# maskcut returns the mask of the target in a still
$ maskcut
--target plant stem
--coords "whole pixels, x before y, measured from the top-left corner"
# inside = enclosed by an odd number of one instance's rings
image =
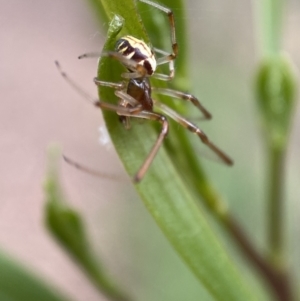
[[[193,151],[189,141],[183,131],[178,131],[176,136],[180,141],[181,145],[184,145],[188,159],[186,166],[188,170],[192,171],[192,176],[185,179],[187,182],[195,192],[195,194],[211,213],[212,215],[221,226],[232,238],[240,249],[242,253],[263,277],[279,301],[292,301],[290,282],[284,270],[280,270],[275,267],[271,261],[261,255],[247,235],[240,224],[230,213],[227,209],[226,203],[216,191],[207,178],[205,173],[197,163],[197,159]],[[177,165],[180,165],[181,156],[174,152],[170,152]],[[185,176],[189,174],[182,172]]]
[[[284,162],[286,143],[282,144],[279,147],[273,133],[276,129],[274,123],[270,123],[270,127],[267,131],[267,140],[268,155],[270,159],[268,175],[269,183],[268,218],[268,232],[269,254],[271,262],[279,269],[282,264],[283,260],[283,251],[284,247],[283,232],[283,189],[284,181],[283,177],[284,169]],[[261,44],[263,57],[266,59],[279,56],[281,51],[281,34],[283,10],[283,0],[259,0],[258,8],[261,19],[260,22],[260,27],[262,34]],[[270,103],[268,108],[271,112],[276,109],[272,105],[271,100],[274,104],[274,99],[278,98],[276,87],[272,86],[269,91],[270,99],[266,97],[262,101]],[[269,83],[273,79],[270,74]],[[265,119],[268,120],[268,116],[264,115]],[[280,101],[286,101],[280,98]]]
[[[281,35],[282,16],[283,6],[283,0],[257,0],[258,14],[260,18],[260,22],[261,26],[259,28],[261,35],[261,39],[260,43],[263,56],[268,56],[280,53]]]
[[[228,232],[234,237],[236,242],[245,255],[248,259],[257,269],[265,279],[268,284],[270,288],[274,293],[279,301],[291,301],[293,300],[289,277],[284,270],[279,270],[274,267],[271,262],[270,262],[262,256],[260,254],[255,248],[236,220],[228,214],[225,222]]]
[[[274,280],[273,286],[279,300],[293,300],[289,276],[285,266],[284,245],[284,205],[283,201],[284,181],[284,170],[285,156],[288,139],[291,110],[293,96],[291,96],[292,79],[281,63],[281,57],[282,24],[284,5],[284,0],[257,0],[257,11],[260,18],[258,27],[261,38],[260,44],[261,48],[263,62],[261,72],[258,78],[258,99],[265,131],[265,138],[267,149],[267,154],[269,158],[269,167],[267,172],[268,182],[268,207],[267,213],[268,261],[277,277],[272,280],[272,274],[268,278],[271,283]]]
[[[284,174],[284,167],[285,151],[280,148],[270,148],[269,154],[270,158],[269,179],[270,180],[269,187],[269,202],[268,206],[269,222],[268,226],[269,240],[269,257],[273,263],[278,269],[282,269],[283,260],[284,246],[284,233],[283,229],[284,223],[283,214],[284,216],[283,203],[283,196]]]

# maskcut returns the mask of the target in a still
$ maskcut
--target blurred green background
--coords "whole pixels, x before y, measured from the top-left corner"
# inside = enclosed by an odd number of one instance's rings
[[[49,142],[57,141],[63,145],[65,153],[86,166],[126,177],[111,145],[98,145],[98,127],[103,125],[101,114],[82,100],[61,78],[53,62],[58,59],[66,71],[86,90],[96,96],[97,92],[91,80],[96,74],[97,60],[78,61],[77,56],[85,52],[99,51],[104,43],[105,33],[84,1],[34,1],[24,4],[21,0],[3,3],[0,13],[1,27],[0,31],[2,67],[0,78],[0,88],[2,95],[0,115],[1,155],[0,189],[1,193],[0,210],[0,247],[21,260],[75,300],[99,300],[98,294],[43,228],[43,194],[41,184],[45,169],[45,150]],[[231,155],[236,164],[232,169],[204,159],[205,169],[219,191],[226,199],[231,211],[238,219],[251,237],[263,252],[265,248],[266,209],[264,204],[266,197],[266,161],[254,94],[254,75],[260,58],[254,1],[186,0],[186,17],[189,45],[187,66],[191,76],[190,91],[198,97],[214,116],[212,121],[198,123],[215,143]],[[112,274],[137,300],[206,300],[212,300],[167,242],[137,196],[129,180],[118,183],[109,180],[94,178],[62,163],[61,177],[69,199],[75,207],[83,213],[96,251],[103,258]],[[299,119],[300,113],[297,105],[287,159],[286,198],[287,246],[293,273],[300,279],[300,227],[298,222],[300,213],[300,198],[299,179],[300,161],[298,152],[300,145]],[[289,54],[298,69],[300,64],[300,45],[298,30],[300,26],[300,3],[295,0],[289,2],[286,8],[283,32],[283,47]],[[244,262],[234,250],[234,245],[211,220],[213,225],[237,260]],[[244,263],[241,267],[255,288],[257,284]],[[191,111],[191,118],[198,119]]]

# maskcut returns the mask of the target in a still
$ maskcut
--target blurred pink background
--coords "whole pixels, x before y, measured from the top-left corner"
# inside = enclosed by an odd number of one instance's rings
[[[78,61],[78,55],[90,51],[101,50],[103,35],[98,31],[90,10],[84,1],[63,1],[9,1],[1,4],[0,19],[0,59],[1,63],[0,86],[1,95],[0,124],[0,164],[1,168],[0,179],[0,248],[16,256],[20,261],[25,262],[32,268],[75,300],[99,300],[99,296],[91,285],[50,236],[43,226],[44,191],[42,187],[46,169],[46,149],[51,142],[59,142],[66,154],[82,163],[100,170],[118,174],[124,173],[112,147],[109,151],[98,143],[98,127],[103,125],[101,113],[82,99],[62,78],[55,67],[54,60],[59,60],[63,68],[83,87],[93,95],[98,95],[92,81],[96,71],[97,60]],[[126,187],[126,181],[118,186],[122,189],[116,192],[111,181],[100,180],[78,171],[62,162],[62,181],[67,191],[67,195],[74,206],[90,217],[89,221],[97,220],[99,224],[113,227],[107,231],[103,228],[98,234],[103,236],[102,244],[105,245],[106,233],[113,234],[120,206],[117,195],[123,193],[122,203],[130,198],[133,193],[131,189]],[[113,254],[119,245],[115,242],[110,244],[104,252]],[[86,199],[86,204],[81,202]],[[109,266],[113,269],[113,263]]]
[[[101,50],[103,44],[104,36],[85,2],[80,0],[46,1],[2,1],[0,13],[0,60],[1,64],[0,81],[1,100],[0,119],[0,247],[14,256],[41,275],[49,282],[75,300],[103,300],[78,269],[50,236],[43,226],[44,193],[42,186],[46,168],[46,149],[51,142],[59,142],[65,154],[85,165],[101,171],[106,171],[117,175],[126,176],[112,147],[100,145],[98,128],[103,125],[101,112],[90,105],[65,82],[56,69],[54,61],[58,59],[63,69],[89,93],[96,96],[97,92],[92,80],[96,72],[97,60],[92,59],[79,61],[77,56],[86,52]],[[139,290],[139,277],[134,274],[129,277],[121,277],[122,270],[130,271],[133,257],[127,257],[126,252],[128,235],[136,235],[122,233],[124,218],[124,211],[128,204],[136,209],[138,221],[140,214],[149,224],[151,219],[136,195],[129,180],[118,183],[117,191],[114,182],[96,178],[78,171],[62,162],[61,177],[68,198],[73,206],[82,212],[86,218],[88,230],[95,239],[94,243],[96,251],[101,253],[111,273],[121,280],[123,286],[137,284],[134,289]],[[287,23],[286,47],[293,54],[296,64],[300,65],[299,34],[299,11],[290,14]],[[252,68],[253,50],[246,47],[248,45],[236,40],[235,49],[243,55],[236,59],[230,51],[232,43],[227,41],[229,50],[221,53],[236,63],[235,67],[244,66]],[[201,34],[205,31],[212,40],[190,39],[194,46],[192,52],[194,56],[198,55],[195,47],[202,46],[211,56],[211,47],[219,48],[219,36],[214,35],[218,30],[213,31],[209,26],[201,28]],[[220,10],[218,5],[219,1],[214,1],[207,11],[212,24],[221,25],[216,23]],[[293,132],[293,146],[292,157],[299,157],[299,119]],[[252,23],[244,26],[247,31],[248,38],[252,39]],[[196,22],[191,21],[191,31],[196,37],[198,29]],[[241,59],[250,54],[251,59],[249,64]],[[297,188],[296,182],[291,182],[290,187]],[[232,17],[227,12],[228,25]],[[295,117],[300,117],[298,108]],[[190,5],[188,13],[193,13]],[[229,153],[234,152],[233,146]],[[147,231],[141,227],[140,231]]]

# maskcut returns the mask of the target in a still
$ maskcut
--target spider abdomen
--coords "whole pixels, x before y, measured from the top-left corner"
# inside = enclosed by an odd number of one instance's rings
[[[153,111],[153,102],[151,96],[151,89],[149,79],[145,77],[146,78],[136,79],[130,79],[128,83],[127,90],[127,94],[134,98],[138,103],[142,105],[143,109],[144,110]]]

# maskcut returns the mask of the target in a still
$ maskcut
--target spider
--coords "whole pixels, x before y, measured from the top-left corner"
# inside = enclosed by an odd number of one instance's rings
[[[212,116],[202,105],[196,97],[190,94],[171,89],[152,87],[149,78],[151,77],[166,81],[172,80],[175,74],[174,61],[178,54],[178,47],[176,39],[175,24],[174,15],[171,9],[149,0],[138,0],[155,8],[164,13],[168,16],[171,34],[172,54],[157,48],[151,48],[143,41],[129,35],[122,37],[117,40],[114,51],[103,52],[100,56],[107,56],[117,60],[128,70],[122,74],[123,81],[118,83],[103,81],[94,77],[94,83],[98,86],[102,86],[109,87],[115,90],[115,94],[119,99],[119,103],[116,105],[101,101],[102,100],[93,101],[94,105],[102,109],[114,111],[127,129],[130,127],[130,118],[138,118],[156,121],[160,123],[162,127],[157,139],[145,160],[140,168],[133,177],[133,181],[137,183],[141,181],[145,175],[168,133],[169,125],[166,116],[171,118],[190,131],[198,136],[204,144],[214,152],[218,156],[221,161],[227,165],[232,165],[233,161],[225,153],[212,143],[206,135],[201,129],[169,107],[153,99],[151,95],[152,91],[156,93],[191,102],[196,107],[200,110],[205,119],[210,119]],[[169,64],[169,74],[157,73],[155,72],[158,65]],[[73,85],[75,84],[60,70],[61,74]],[[90,57],[95,55],[94,54],[84,54],[78,58]],[[70,163],[78,167],[78,164],[74,163],[70,160],[66,160]],[[161,113],[154,111],[157,107]],[[157,59],[155,54],[161,55]]]

